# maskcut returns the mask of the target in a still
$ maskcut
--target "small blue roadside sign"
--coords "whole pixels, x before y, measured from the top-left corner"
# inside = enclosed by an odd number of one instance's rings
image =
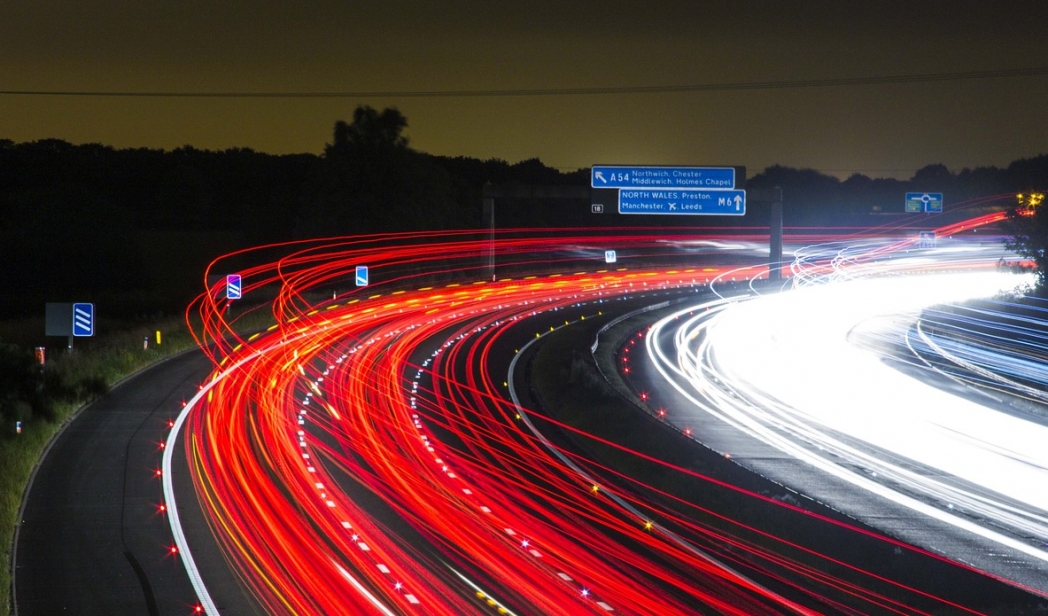
[[[617,259],[617,254],[615,250],[605,250],[605,262],[610,264],[612,263],[616,263]]]
[[[240,274],[230,274],[226,276],[226,300],[236,300],[242,298],[242,279]]]
[[[639,166],[618,166],[598,165],[591,168],[591,184],[592,188],[683,189],[734,189],[736,180],[735,167],[661,167]]]
[[[72,335],[76,337],[88,337],[93,336],[94,332],[93,311],[93,303],[73,303],[73,314]]]
[[[929,193],[911,192],[906,194],[905,207],[905,212],[910,213],[943,213],[943,193]]]
[[[368,266],[356,266],[355,273],[355,282],[357,287],[361,287],[366,286],[369,284]]]
[[[741,190],[632,190],[624,189],[619,191],[619,204],[618,209],[620,214],[702,215],[719,215],[744,216],[746,211],[746,192]]]

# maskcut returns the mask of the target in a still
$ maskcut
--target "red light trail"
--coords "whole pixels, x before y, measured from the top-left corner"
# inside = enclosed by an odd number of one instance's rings
[[[216,285],[189,308],[203,323],[194,335],[217,366],[211,378],[177,421],[165,448],[164,482],[170,482],[170,456],[186,455],[198,500],[223,554],[260,605],[270,613],[367,614],[650,614],[689,613],[758,614],[868,613],[925,614],[940,609],[977,612],[719,516],[694,503],[677,502],[673,509],[642,496],[652,489],[565,448],[553,447],[526,427],[508,393],[505,373],[491,373],[490,366],[506,366],[523,345],[553,328],[600,317],[610,303],[642,293],[679,292],[727,275],[744,280],[766,275],[766,265],[644,267],[638,258],[626,268],[594,263],[605,247],[656,263],[668,262],[675,244],[696,238],[632,232],[598,238],[564,232],[533,237],[518,232],[489,240],[463,231],[290,244],[226,256],[264,264],[241,269],[245,299],[272,313],[277,325],[245,337],[233,330],[247,312],[232,310]],[[348,285],[356,265],[369,265],[373,285],[356,289]],[[191,562],[191,547],[178,530],[171,553]],[[489,280],[485,259],[494,252],[506,277]],[[196,575],[202,610],[217,612]],[[528,416],[553,425],[538,409],[525,409]],[[176,505],[166,507],[176,529]],[[282,254],[266,262],[267,250]],[[210,268],[220,273],[226,259]]]

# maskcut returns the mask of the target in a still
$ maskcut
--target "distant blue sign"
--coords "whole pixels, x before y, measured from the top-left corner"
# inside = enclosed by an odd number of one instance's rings
[[[941,213],[943,210],[943,193],[927,193],[911,192],[906,194],[905,212],[910,213],[918,213],[922,212],[929,213]]]
[[[615,250],[605,250],[605,260],[607,264],[616,263],[617,259],[617,254]]]
[[[356,266],[355,277],[356,286],[359,287],[367,286],[369,282],[368,266]]]
[[[659,167],[637,166],[594,166],[591,170],[591,188],[623,188],[652,189],[661,188],[674,189],[735,189],[735,169],[731,167]]]
[[[231,274],[226,276],[226,299],[231,300],[242,299],[242,279],[240,274]]]
[[[93,313],[93,303],[73,303],[73,320],[72,335],[76,337],[88,337],[93,336],[94,332]]]
[[[746,210],[746,193],[742,190],[632,190],[624,189],[619,191],[619,204],[618,209],[620,214],[702,215],[720,215],[743,216]]]

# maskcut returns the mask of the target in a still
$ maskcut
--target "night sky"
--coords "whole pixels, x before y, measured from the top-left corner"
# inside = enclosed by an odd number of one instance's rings
[[[772,164],[814,168],[844,178],[854,172],[905,179],[921,166],[941,162],[954,171],[1048,153],[1048,1],[815,2],[665,0],[644,2],[486,1],[414,2],[404,0],[273,2],[170,0],[0,0],[0,92],[0,138],[22,141],[51,138],[129,147],[224,149],[243,146],[270,153],[321,152],[337,119],[350,119],[356,105],[397,106],[408,119],[412,148],[435,154],[518,160],[536,157],[565,171],[598,163],[747,165],[751,175]],[[607,89],[720,84],[797,84],[801,81],[1009,71],[1040,68],[1034,75],[815,87],[770,87],[677,92],[620,93]],[[202,98],[23,95],[10,92],[259,93],[485,91],[512,90],[500,96],[404,96],[313,98]],[[520,91],[594,89],[596,93],[526,96]]]

